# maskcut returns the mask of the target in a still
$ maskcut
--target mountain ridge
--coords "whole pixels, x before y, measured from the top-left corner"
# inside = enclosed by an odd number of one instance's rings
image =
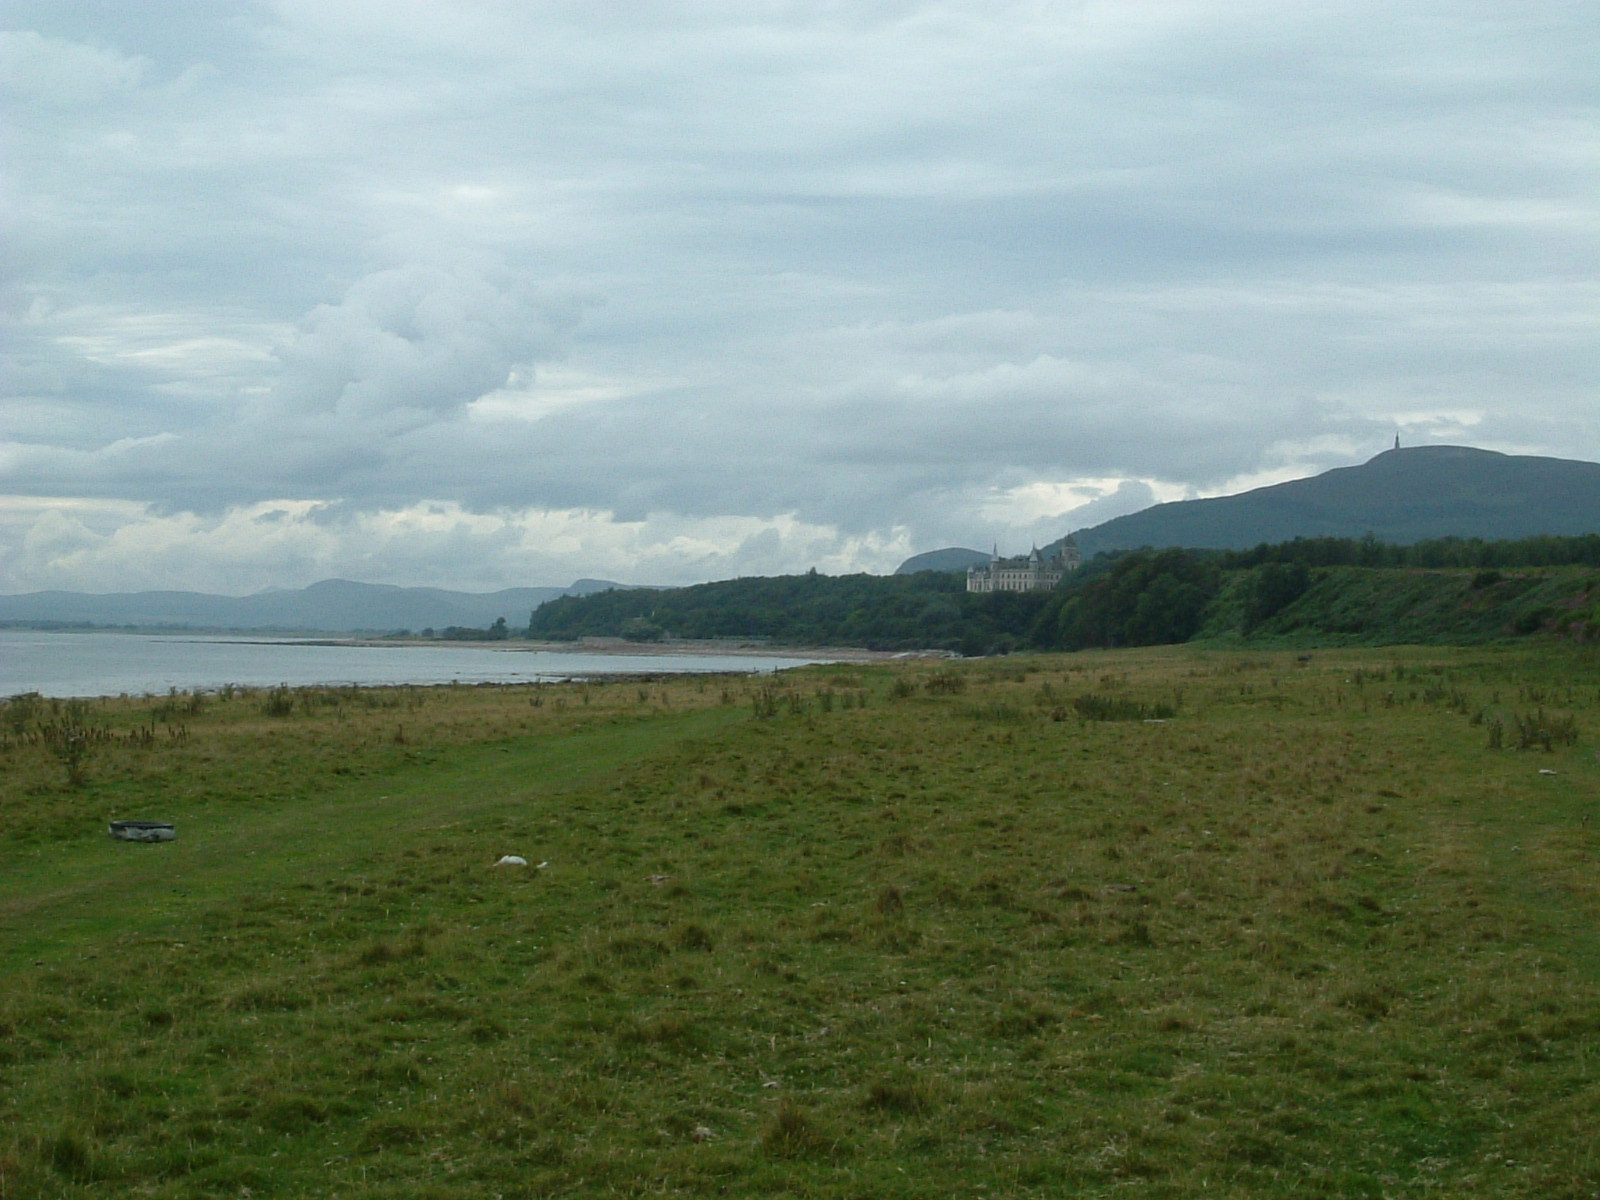
[[[437,588],[364,583],[337,578],[322,580],[299,589],[271,589],[240,597],[171,589],[106,594],[51,590],[0,596],[0,621],[194,629],[331,633],[486,627],[502,616],[514,630],[523,628],[533,608],[553,598],[628,587],[608,580],[580,579],[568,587],[509,588],[487,593],[460,592]]]
[[[1168,502],[1074,533],[1082,554],[1144,546],[1240,549],[1302,537],[1373,537],[1401,545],[1445,536],[1505,540],[1545,535],[1572,536],[1600,530],[1600,464],[1545,456],[1519,456],[1465,446],[1441,445],[1386,450],[1364,463],[1229,496]]]
[[[1373,536],[1383,542],[1403,544],[1448,537],[1508,540],[1545,535],[1573,536],[1600,531],[1600,464],[1575,459],[1513,455],[1466,446],[1434,445],[1387,450],[1362,463],[1227,496],[1163,503],[1071,533],[1085,559],[1104,551],[1173,547],[1243,549],[1302,538]],[[901,564],[902,572],[919,560],[937,561],[951,551],[928,551]],[[1047,553],[1065,541],[1064,536],[1043,547]]]

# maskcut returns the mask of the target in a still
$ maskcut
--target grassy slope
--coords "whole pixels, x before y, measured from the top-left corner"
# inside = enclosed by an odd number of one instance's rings
[[[269,721],[248,695],[188,717],[189,738],[149,750],[105,749],[75,792],[36,746],[6,748],[0,808],[15,830],[0,893],[0,1197],[28,1196],[967,1195],[1591,1196],[1600,1185],[1590,1122],[1600,1091],[1594,753],[1584,744],[1541,755],[1489,749],[1485,723],[1544,708],[1594,723],[1600,663],[1579,651],[1340,651],[1314,658],[1180,650],[883,669],[825,668],[787,674],[764,695],[747,683],[355,693]],[[1087,692],[1181,705],[1174,721],[1079,724],[1068,701]],[[180,821],[179,843],[115,846],[91,828],[132,805]],[[491,870],[505,851],[550,862],[546,870]]]
[[[1475,570],[1335,567],[1315,570],[1313,584],[1302,597],[1249,633],[1250,644],[1281,647],[1330,645],[1469,644],[1492,642],[1536,631],[1578,634],[1600,627],[1600,573],[1588,567],[1532,568],[1497,572],[1497,582],[1484,583],[1485,574]],[[1198,638],[1213,643],[1237,642],[1253,575],[1235,571],[1213,603]]]

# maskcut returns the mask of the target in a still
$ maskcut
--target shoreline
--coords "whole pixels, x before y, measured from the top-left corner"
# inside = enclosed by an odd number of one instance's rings
[[[332,686],[370,688],[474,684],[531,684],[689,674],[761,674],[808,666],[883,664],[893,660],[927,660],[931,652],[902,652],[833,646],[770,645],[750,639],[702,639],[638,644],[614,637],[567,642],[506,640],[451,641],[362,637],[203,634],[142,636],[117,633],[91,645],[68,634],[42,633],[26,636],[6,656],[0,675],[0,697],[36,692],[52,699],[215,691],[228,687],[252,688]]]
[[[869,663],[911,659],[948,659],[961,657],[953,651],[930,648],[910,650],[876,650],[863,647],[768,643],[755,639],[675,639],[656,642],[632,642],[619,637],[587,637],[572,641],[509,639],[447,639],[313,631],[195,629],[160,627],[73,626],[64,627],[0,623],[0,628],[10,632],[34,632],[50,634],[104,634],[174,639],[182,641],[260,645],[287,644],[338,647],[383,648],[441,648],[486,649],[516,653],[588,654],[602,656],[668,657],[676,655],[715,655],[733,657],[768,657],[827,662]]]
[[[685,639],[654,642],[633,642],[617,637],[588,637],[572,642],[517,640],[477,641],[442,641],[438,639],[386,639],[342,638],[316,639],[313,644],[346,645],[367,647],[440,645],[492,649],[517,653],[548,653],[648,657],[667,657],[678,655],[793,658],[821,662],[849,662],[866,663],[916,658],[952,658],[949,652],[940,650],[886,651],[855,647],[768,644],[748,639]]]

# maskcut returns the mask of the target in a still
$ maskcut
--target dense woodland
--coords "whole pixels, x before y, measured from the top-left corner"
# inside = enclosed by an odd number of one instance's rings
[[[1196,639],[1292,644],[1483,641],[1549,631],[1585,638],[1600,622],[1600,534],[1497,542],[1450,538],[1397,546],[1367,539],[1307,538],[1245,551],[1145,550],[1099,555],[1052,592],[968,594],[963,574],[931,571],[905,576],[794,576],[741,579],[666,590],[621,590],[552,600],[533,611],[527,635],[552,640],[618,636],[643,642],[670,639],[731,639],[860,646],[885,650],[942,649],[967,655],[1168,644]]]
[[[1053,598],[1054,593],[975,595],[966,593],[964,574],[928,571],[908,576],[853,575],[833,577],[812,572],[801,576],[755,577],[667,590],[617,590],[584,597],[565,597],[543,604],[532,614],[529,636],[561,640],[592,636],[620,636],[639,641],[657,641],[664,638],[769,640],[777,643],[851,645],[885,649],[944,648],[971,654],[1027,645],[1033,622]]]

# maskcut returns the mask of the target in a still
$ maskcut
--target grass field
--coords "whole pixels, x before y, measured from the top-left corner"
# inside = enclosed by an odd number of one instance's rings
[[[0,1197],[449,1197],[639,1196],[908,1197],[1600,1197],[1600,759],[1600,656],[1580,646],[1261,653],[1172,650],[802,669],[771,679],[179,695],[70,705],[12,700],[0,720]],[[176,843],[114,844],[104,823],[119,816],[174,820]]]

